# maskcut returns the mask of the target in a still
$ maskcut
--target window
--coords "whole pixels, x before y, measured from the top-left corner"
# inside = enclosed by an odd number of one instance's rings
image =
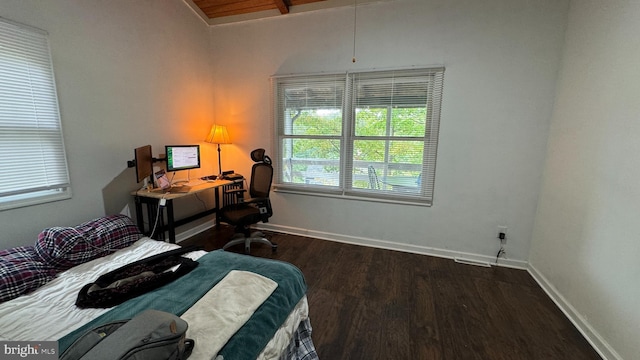
[[[440,107],[444,68],[352,73],[339,75],[322,75],[273,77],[274,113],[277,132],[276,189],[380,199],[384,200],[416,202],[431,205],[433,196]]]
[[[47,32],[0,18],[0,156],[3,166],[0,178],[0,210],[68,198],[70,197],[70,186],[61,128],[57,98]]]

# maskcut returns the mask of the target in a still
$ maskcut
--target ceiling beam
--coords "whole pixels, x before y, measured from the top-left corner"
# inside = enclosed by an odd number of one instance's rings
[[[288,14],[289,12],[289,7],[285,2],[284,0],[274,0],[274,4],[276,5],[279,10],[281,14]]]

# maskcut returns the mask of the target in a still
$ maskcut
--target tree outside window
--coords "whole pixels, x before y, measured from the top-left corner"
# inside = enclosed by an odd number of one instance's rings
[[[405,201],[416,201],[431,205],[433,189],[442,82],[444,68],[394,71],[274,78],[275,108],[274,113],[278,130],[276,164],[277,168],[276,185],[278,189]]]

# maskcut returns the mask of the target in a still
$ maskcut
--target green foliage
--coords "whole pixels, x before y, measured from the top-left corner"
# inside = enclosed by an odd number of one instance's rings
[[[386,176],[408,176],[417,177],[422,160],[427,112],[426,107],[372,107],[356,109],[354,131],[359,140],[354,140],[353,160],[385,167],[384,172]],[[285,116],[290,119],[291,128],[284,131],[286,135],[293,135],[294,138],[284,140],[283,149],[286,157],[298,160],[306,160],[291,166],[291,182],[298,183],[309,182],[308,173],[318,174],[313,181],[321,181],[323,185],[337,185],[338,178],[342,127],[342,114],[340,109],[287,109]],[[353,188],[367,188],[370,183],[360,178],[354,179]],[[357,168],[354,164],[354,174],[366,174],[366,168]],[[304,138],[304,136],[321,136],[325,138]]]
[[[409,108],[404,107],[400,108],[391,108],[391,119],[387,119],[389,107],[383,108],[360,108],[356,109],[356,121],[355,132],[356,136],[380,136],[403,137],[424,137],[425,133],[426,115],[426,108],[423,107]],[[389,123],[389,132],[387,135],[387,123]]]
[[[292,131],[285,133],[288,135],[311,135],[340,136],[342,133],[342,113],[340,109],[311,109],[303,110],[287,109],[287,113],[286,116],[292,120]]]

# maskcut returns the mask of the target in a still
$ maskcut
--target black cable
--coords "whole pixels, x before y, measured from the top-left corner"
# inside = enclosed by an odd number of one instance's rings
[[[496,256],[496,260],[495,262],[497,265],[499,257],[505,253],[505,251],[503,247],[501,245],[501,247],[498,252]]]
[[[498,236],[498,237],[500,240],[500,248],[496,256],[496,260],[495,263],[497,264],[500,256],[505,254],[504,245],[504,244],[506,241],[506,233],[502,232],[500,232]]]
[[[200,198],[198,193],[195,193],[195,197],[202,203],[204,209],[207,210],[207,207],[205,201]]]

